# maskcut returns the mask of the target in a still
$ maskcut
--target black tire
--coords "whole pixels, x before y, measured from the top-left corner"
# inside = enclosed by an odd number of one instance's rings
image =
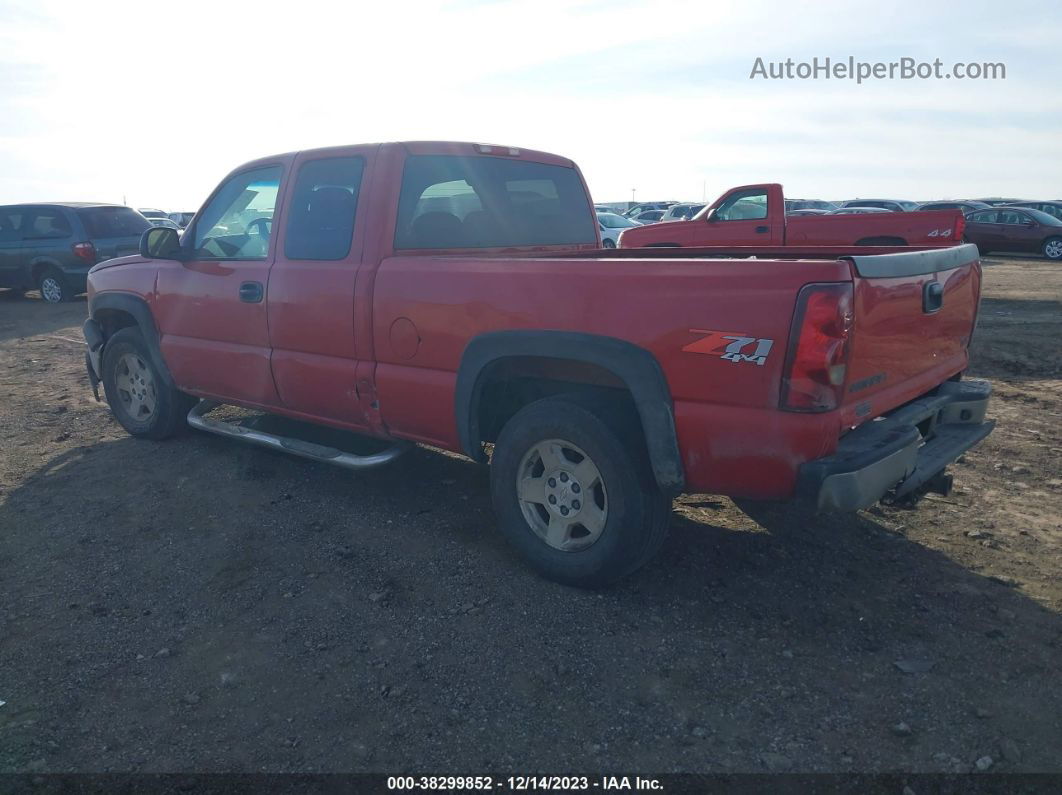
[[[613,249],[617,247],[615,242],[608,238],[604,238],[602,242],[604,248]]]
[[[69,282],[61,271],[54,267],[47,267],[41,271],[36,282],[42,299],[46,302],[56,304],[71,301],[74,297],[74,292]]]
[[[491,463],[491,485],[492,499],[500,530],[530,566],[547,579],[574,586],[592,588],[610,584],[641,567],[660,550],[669,526],[671,501],[659,489],[651,472],[643,440],[633,437],[626,438],[615,428],[632,427],[632,423],[605,422],[608,411],[591,409],[572,399],[552,397],[539,400],[523,408],[509,420],[497,438]],[[535,507],[544,520],[551,515],[545,503],[533,507],[518,497],[518,481],[535,449],[549,440],[560,440],[585,453],[600,475],[600,493],[595,486],[581,493],[584,501],[596,499],[599,510],[604,506],[604,521],[597,537],[582,549],[567,551],[550,545],[533,527],[523,510]],[[573,543],[581,525],[576,524],[570,531]],[[575,510],[586,510],[591,505],[581,506],[572,501]],[[542,469],[539,478],[548,479],[549,473]],[[579,518],[575,512],[569,522]]]
[[[157,440],[168,438],[186,427],[187,413],[196,402],[195,398],[167,385],[154,363],[139,329],[128,327],[118,331],[108,339],[104,352],[102,380],[107,401],[115,418],[132,436]],[[137,394],[152,397],[150,410],[125,388],[124,383],[136,389]],[[134,371],[143,379],[131,385],[129,379]],[[136,367],[129,366],[135,360]],[[139,410],[134,409],[139,403]]]
[[[1062,237],[1054,236],[1045,240],[1041,250],[1043,255],[1048,259],[1055,261],[1062,260]]]

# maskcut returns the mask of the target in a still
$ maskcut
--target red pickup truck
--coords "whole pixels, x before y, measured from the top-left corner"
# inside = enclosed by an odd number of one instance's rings
[[[812,245],[817,246],[864,246],[953,245],[961,241],[965,222],[963,214],[959,210],[841,215],[786,216],[782,185],[777,184],[739,186],[725,193],[691,220],[631,228],[620,234],[619,248],[658,247],[752,246]]]
[[[416,441],[490,462],[492,499],[502,532],[538,571],[559,581],[592,587],[634,571],[658,549],[668,528],[671,498],[682,492],[707,492],[767,500],[800,499],[820,510],[855,510],[883,498],[911,499],[948,486],[944,466],[989,434],[987,383],[964,380],[982,275],[973,245],[923,250],[738,247],[681,251],[601,250],[592,202],[576,164],[555,155],[500,146],[421,142],[365,145],[289,153],[245,164],[221,181],[184,234],[160,227],[145,232],[139,254],[98,263],[88,275],[87,368],[94,391],[101,381],[114,416],[132,435],[159,440],[191,426],[352,469],[380,465]],[[209,415],[218,404],[231,404],[343,431],[375,437],[390,447],[372,455]]]

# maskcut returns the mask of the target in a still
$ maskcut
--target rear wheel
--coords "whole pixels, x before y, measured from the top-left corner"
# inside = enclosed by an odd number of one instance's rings
[[[605,422],[606,410],[594,410],[566,398],[547,398],[528,405],[509,420],[496,441],[491,466],[492,499],[502,533],[536,571],[551,580],[582,587],[596,587],[615,581],[642,566],[658,551],[666,535],[670,517],[670,500],[661,493],[651,473],[643,443],[637,438],[626,438],[615,428],[632,426]]]
[[[602,242],[604,248],[614,249],[617,247],[615,242],[611,239],[605,237]]]
[[[194,404],[195,399],[166,384],[153,362],[139,329],[134,328],[122,328],[107,341],[103,362],[103,384],[108,403],[115,418],[133,436],[159,440],[171,436],[185,425],[187,413]]]
[[[1042,252],[1045,257],[1052,260],[1062,260],[1062,237],[1052,237],[1045,241],[1043,245]]]
[[[49,267],[42,271],[38,279],[38,288],[42,298],[45,302],[56,304],[71,300],[73,296],[73,291],[64,275],[57,268]]]

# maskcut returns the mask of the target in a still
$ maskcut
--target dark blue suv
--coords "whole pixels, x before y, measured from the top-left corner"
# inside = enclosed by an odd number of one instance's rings
[[[46,302],[59,303],[86,291],[86,272],[98,261],[138,253],[140,236],[152,225],[141,215],[129,207],[96,203],[38,203],[0,206],[0,286],[22,291],[37,288]]]

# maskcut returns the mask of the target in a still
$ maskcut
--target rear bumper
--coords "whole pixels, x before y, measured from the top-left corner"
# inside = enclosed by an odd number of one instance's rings
[[[887,416],[859,427],[842,438],[834,455],[806,463],[800,467],[796,497],[813,504],[818,511],[851,511],[871,505],[887,495],[899,498],[915,493],[943,471],[947,465],[988,436],[996,423],[984,419],[992,386],[986,381],[948,381],[937,388],[934,393],[915,400]]]

